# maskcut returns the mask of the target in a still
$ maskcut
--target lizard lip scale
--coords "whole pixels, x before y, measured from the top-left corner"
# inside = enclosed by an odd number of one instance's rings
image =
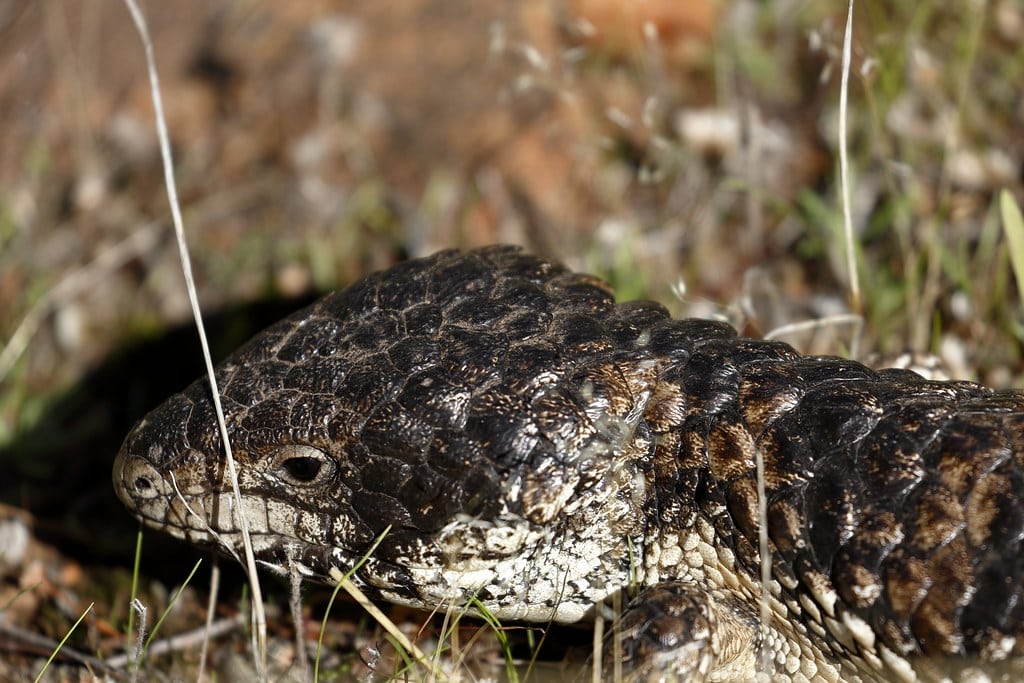
[[[965,680],[985,670],[1012,681],[1024,671],[1024,395],[965,382],[933,382],[904,370],[873,370],[853,361],[800,355],[784,343],[741,338],[725,323],[672,317],[656,302],[617,302],[605,283],[507,246],[464,252],[447,251],[397,265],[326,297],[260,333],[216,369],[243,497],[240,510],[229,493],[219,434],[204,378],[169,399],[131,430],[115,462],[113,481],[120,499],[145,525],[240,556],[237,514],[246,515],[259,563],[281,573],[293,564],[309,579],[327,581],[332,569],[347,570],[390,528],[354,579],[373,597],[427,609],[479,599],[498,619],[577,621],[593,614],[594,604],[629,587],[638,591],[621,619],[626,666],[640,676],[736,680],[753,679],[763,650],[774,681]],[[755,461],[764,458],[771,565],[768,623],[760,629],[759,515]]]

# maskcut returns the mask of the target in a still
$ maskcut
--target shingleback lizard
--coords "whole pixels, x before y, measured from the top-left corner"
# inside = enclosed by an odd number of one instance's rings
[[[430,609],[478,598],[500,620],[575,622],[593,614],[596,604],[622,590],[632,597],[620,624],[629,661],[643,675],[694,680],[753,679],[761,647],[773,681],[980,680],[1021,676],[1024,637],[1024,393],[995,391],[973,383],[928,381],[903,369],[874,371],[854,361],[801,355],[781,342],[741,338],[726,323],[672,317],[656,302],[617,303],[605,283],[506,246],[465,252],[446,251],[374,274],[269,327],[236,352],[217,369],[242,497],[259,563],[321,582],[359,560],[384,528],[392,529],[354,578],[374,598]],[[130,432],[115,462],[114,485],[121,500],[145,525],[240,556],[240,537],[206,379],[200,379],[149,414]],[[757,452],[763,457],[771,574],[768,623],[761,628]]]

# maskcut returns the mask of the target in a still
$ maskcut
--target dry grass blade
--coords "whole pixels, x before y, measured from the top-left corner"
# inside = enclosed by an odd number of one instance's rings
[[[847,126],[849,75],[850,70],[854,0],[849,0],[848,11],[843,43],[839,116],[840,195],[843,218],[847,269],[849,280],[851,308],[856,312],[861,312],[861,297],[852,222],[851,185],[849,169],[847,137]]]
[[[323,617],[318,638],[313,677],[314,683],[319,680],[319,664],[328,617],[332,606],[339,590],[352,585],[349,579],[369,558],[391,530],[391,525],[388,525],[378,536],[358,562],[343,574],[336,568],[332,568],[331,573],[332,578],[336,580],[336,585],[332,593]],[[394,627],[393,623],[387,620]]]
[[[331,577],[343,589],[404,649],[413,656],[415,660],[431,667],[431,677],[435,679],[441,675],[425,654],[401,632],[395,623],[375,605],[369,599],[350,579],[336,568],[332,568]]]
[[[262,682],[266,678],[267,631],[265,612],[263,608],[261,589],[247,521],[244,516],[235,463],[232,454],[211,355],[200,309],[185,236],[173,170],[173,164],[152,44],[143,14],[134,0],[124,0],[128,8],[143,44],[145,55],[166,186],[179,251],[180,261],[209,379],[212,397],[225,454],[226,463],[245,552],[247,576],[252,590],[255,646],[253,654],[257,675]]]
[[[238,630],[244,626],[245,618],[243,612],[233,616],[214,621],[192,631],[178,634],[152,642],[147,649],[147,654],[151,657],[157,657],[175,652],[179,652],[194,649],[198,644],[201,648],[204,642]],[[119,655],[106,660],[106,665],[114,669],[120,669],[128,664],[128,657],[124,655]],[[196,676],[196,680],[205,680],[200,671]]]
[[[216,611],[217,599],[219,594],[220,578],[219,561],[214,558],[210,576],[208,601],[206,611],[206,619],[204,629],[204,637],[202,641],[199,662],[199,666],[196,677],[197,681],[203,679],[208,653],[210,640],[213,636],[213,622]]]
[[[603,663],[603,642],[605,626],[605,620],[601,609],[599,604],[592,639],[592,654],[594,662],[591,674],[591,679],[593,683],[600,683],[603,679],[602,665]]]

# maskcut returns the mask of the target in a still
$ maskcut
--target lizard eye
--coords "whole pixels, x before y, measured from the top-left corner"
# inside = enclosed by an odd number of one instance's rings
[[[282,466],[289,476],[296,480],[303,482],[309,482],[315,479],[321,468],[321,463],[314,458],[302,457],[291,458],[283,462]]]
[[[296,486],[307,486],[318,484],[328,478],[333,471],[333,461],[322,451],[306,445],[290,445],[279,449],[276,455],[273,469],[275,474],[286,483]]]

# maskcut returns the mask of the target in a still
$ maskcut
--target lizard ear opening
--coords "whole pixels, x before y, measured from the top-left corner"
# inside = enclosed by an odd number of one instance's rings
[[[334,470],[334,461],[323,452],[310,446],[302,445],[288,445],[279,449],[274,457],[274,463],[271,469],[275,476],[292,486],[307,487],[320,484],[331,476]]]

